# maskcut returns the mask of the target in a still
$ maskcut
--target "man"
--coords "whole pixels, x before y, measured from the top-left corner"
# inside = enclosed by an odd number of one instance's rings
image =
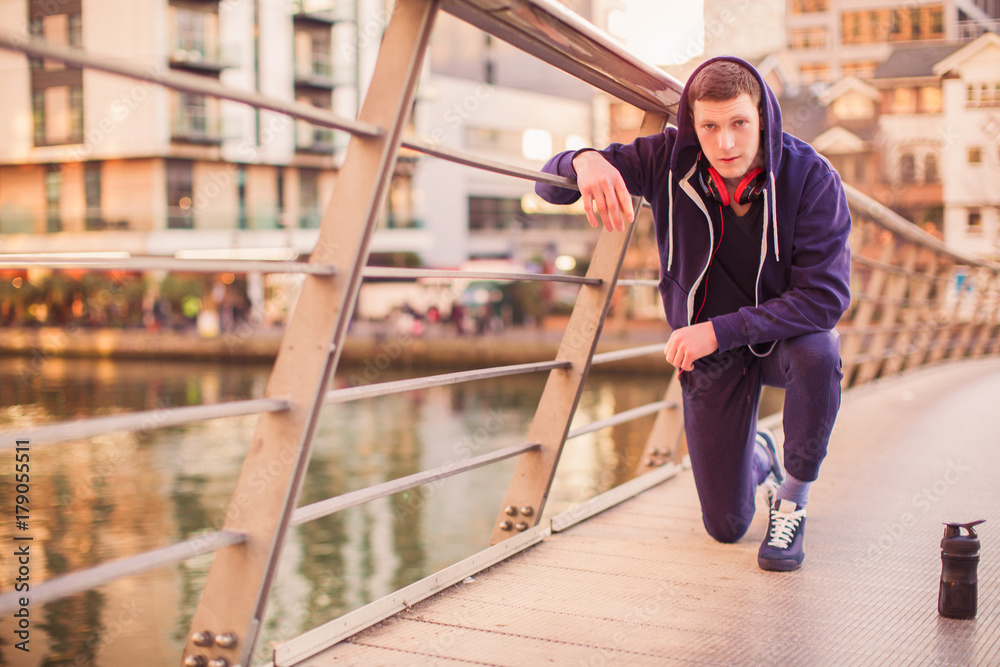
[[[800,566],[804,557],[803,540],[809,484],[817,478],[840,403],[841,364],[835,326],[849,303],[849,210],[837,172],[807,144],[783,132],[777,99],[748,62],[723,56],[707,61],[692,74],[679,103],[676,128],[623,145],[556,154],[543,170],[576,180],[581,193],[538,183],[536,192],[551,203],[570,204],[582,195],[588,219],[596,228],[599,216],[608,230],[622,230],[634,217],[630,194],[644,197],[652,207],[661,263],[660,291],[671,332],[663,353],[680,375],[689,452],[707,533],[721,542],[738,541],[752,521],[757,486],[764,484],[769,510],[768,531],[758,553],[758,565],[765,570],[792,570]],[[784,475],[772,436],[756,429],[759,398],[763,384],[784,388]]]

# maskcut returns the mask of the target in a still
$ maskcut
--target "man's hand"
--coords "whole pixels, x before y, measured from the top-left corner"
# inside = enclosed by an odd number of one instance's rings
[[[586,151],[574,157],[572,164],[577,173],[577,183],[582,195],[583,203],[588,220],[593,227],[598,227],[599,222],[594,210],[595,206],[607,231],[624,230],[626,224],[631,223],[634,217],[632,199],[618,170],[599,154],[593,151]]]
[[[664,349],[666,361],[681,371],[693,371],[693,362],[719,349],[713,325],[709,321],[673,330]]]

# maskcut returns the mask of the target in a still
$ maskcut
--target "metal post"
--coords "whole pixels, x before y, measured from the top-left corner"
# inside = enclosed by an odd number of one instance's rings
[[[890,340],[890,333],[889,328],[897,323],[901,309],[899,303],[904,296],[919,253],[919,247],[913,243],[905,243],[902,249],[902,259],[899,263],[905,273],[890,276],[885,293],[887,301],[882,309],[882,314],[879,320],[879,330],[873,337],[868,347],[868,359],[859,368],[855,384],[863,384],[878,377],[883,364],[884,354]]]
[[[673,405],[659,411],[649,435],[643,451],[635,467],[636,476],[668,463],[681,465],[683,458],[687,453],[683,414],[683,394],[678,375],[675,371],[663,399]]]
[[[853,386],[854,371],[857,365],[857,359],[862,347],[863,339],[866,335],[865,331],[873,319],[876,306],[876,300],[882,293],[887,277],[886,271],[880,268],[873,268],[864,290],[864,296],[870,297],[859,304],[851,324],[852,333],[844,343],[842,355],[843,371],[843,382],[845,386]],[[883,265],[888,263],[892,255],[893,245],[893,236],[889,231],[879,233],[884,236],[879,261]]]
[[[922,272],[912,274],[909,280],[910,284],[906,297],[906,302],[901,317],[902,329],[895,339],[893,346],[893,353],[887,361],[885,369],[885,375],[893,375],[900,372],[904,366],[914,339],[919,330],[919,321],[920,313],[924,308],[923,303],[928,297],[936,273],[939,260],[939,254],[930,249],[924,248],[922,252],[927,255],[927,265]]]
[[[286,331],[265,395],[289,400],[291,407],[287,412],[264,414],[259,420],[226,515],[225,530],[248,533],[247,543],[221,550],[214,558],[186,643],[182,664],[250,665],[283,544],[308,464],[312,440],[323,399],[330,384],[367,261],[369,242],[387,191],[403,131],[408,118],[438,3],[434,0],[397,0],[383,39],[378,62],[358,120],[385,129],[383,134],[352,139],[332,197],[322,220],[319,239],[309,261],[334,265],[343,270],[336,276],[308,276]]]
[[[928,355],[931,346],[937,334],[938,325],[936,323],[940,310],[940,300],[942,292],[942,276],[946,276],[951,269],[952,265],[942,254],[934,253],[934,261],[928,268],[925,281],[921,287],[917,297],[919,301],[926,303],[933,293],[937,295],[935,301],[929,305],[921,305],[914,321],[913,334],[913,353],[906,358],[902,370],[908,370],[923,365]]]
[[[602,231],[587,276],[603,279],[601,285],[582,287],[557,354],[557,359],[572,361],[570,369],[551,371],[526,438],[528,442],[540,443],[540,449],[521,456],[497,519],[491,538],[491,544],[496,544],[537,524],[546,501],[571,421],[579,401],[595,348],[606,317],[617,279],[634,227],[634,222],[623,232]],[[642,136],[661,132],[666,122],[665,115],[646,113],[639,131]]]

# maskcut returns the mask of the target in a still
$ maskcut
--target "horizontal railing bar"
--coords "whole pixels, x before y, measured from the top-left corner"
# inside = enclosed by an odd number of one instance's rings
[[[238,90],[222,85],[215,79],[182,72],[157,72],[152,65],[142,66],[119,62],[117,58],[106,56],[100,57],[87,54],[84,50],[50,44],[38,39],[25,39],[13,33],[0,34],[0,48],[22,52],[26,55],[58,61],[70,65],[89,68],[128,78],[146,81],[179,91],[205,95],[247,104],[259,109],[267,109],[309,122],[314,125],[342,130],[355,135],[371,138],[382,136],[384,130],[372,124],[341,117],[317,107],[305,103],[289,101],[252,92]]]
[[[592,365],[617,361],[658,353],[663,353],[665,347],[666,341],[662,343],[658,343],[597,354],[593,355],[591,362]]]
[[[554,0],[443,0],[442,9],[494,36],[566,72],[571,75],[645,111],[664,113],[674,120],[683,85],[660,69],[638,58],[604,32]]]
[[[128,257],[100,259],[88,258],[62,258],[31,255],[0,254],[0,268],[88,269],[110,271],[154,271],[159,270],[175,272],[212,273],[297,273],[328,276],[336,275],[336,268],[327,264],[273,260],[224,260],[186,259],[170,257]]]
[[[272,398],[262,398],[207,405],[199,405],[167,408],[79,420],[0,433],[0,450],[14,448],[17,440],[26,440],[34,445],[82,439],[119,431],[142,431],[175,426],[213,419],[287,410],[291,405],[286,401]]]
[[[487,454],[457,462],[450,463],[443,466],[379,484],[314,503],[296,509],[291,520],[291,526],[297,526],[346,509],[464,472],[507,459],[541,447],[538,443],[525,442],[507,447]]]
[[[1000,271],[1000,265],[982,258],[953,249],[882,204],[847,183],[842,183],[850,207],[879,226],[906,240],[952,258],[960,263],[989,268],[995,271]]]
[[[385,382],[331,390],[325,395],[324,403],[344,403],[398,393],[485,379],[568,368],[572,365],[569,361],[555,360],[464,371]]]
[[[651,279],[620,279],[615,283],[619,286],[635,287],[639,286],[646,287],[658,287],[660,282],[659,280]]]
[[[29,593],[11,591],[0,595],[0,613],[7,613],[19,607],[19,598],[27,597],[36,608],[45,603],[77,593],[93,589],[116,580],[165,566],[177,564],[185,560],[229,546],[242,543],[246,540],[246,534],[232,531],[220,531],[196,537],[165,547],[128,557],[112,561],[37,584],[32,583]]]
[[[943,275],[930,275],[918,272],[909,271],[899,266],[871,258],[861,255],[853,255],[851,261],[872,269],[880,270],[885,272],[915,280],[927,282],[943,282],[948,280],[948,277]]]
[[[871,325],[863,329],[848,326],[836,328],[838,333],[843,336],[849,335],[884,334],[898,334],[911,332],[928,331],[932,330],[936,331],[945,329],[951,326],[964,326],[963,323],[954,323],[938,324],[924,322],[912,324],[902,323],[888,325]]]
[[[530,273],[450,270],[397,268],[391,267],[365,267],[363,274],[365,278],[421,278],[438,277],[466,280],[523,281],[558,282],[585,285],[598,286],[602,284],[602,279],[582,276]]]
[[[915,309],[913,308],[927,309],[933,306],[938,305],[939,301],[932,299],[916,299],[905,297],[895,297],[880,295],[872,295],[861,293],[857,293],[851,296],[855,299],[881,305],[897,306],[906,309]]]
[[[401,146],[431,156],[440,158],[455,163],[495,173],[529,180],[574,190],[579,190],[575,180],[530,169],[523,168],[484,158],[468,153],[443,147],[429,140],[416,137],[408,137],[401,140]]]
[[[608,418],[596,421],[569,432],[565,438],[570,439],[643,417],[667,409],[673,409],[679,406],[675,401],[662,400],[618,413]]]

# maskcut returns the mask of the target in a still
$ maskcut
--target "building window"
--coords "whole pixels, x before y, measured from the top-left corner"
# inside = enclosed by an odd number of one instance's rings
[[[943,109],[943,101],[942,92],[940,88],[932,86],[926,86],[919,89],[919,111],[926,113],[940,113]]]
[[[825,28],[819,27],[806,28],[792,29],[791,31],[789,47],[794,50],[817,49],[827,47],[827,32]]]
[[[872,78],[880,63],[875,60],[866,60],[862,61],[850,61],[842,63],[842,68],[844,76],[852,75],[864,79]]]
[[[237,225],[238,229],[248,229],[248,219],[246,189],[246,166],[242,164],[238,166],[237,175],[238,211],[238,216]]]
[[[968,148],[967,154],[968,164],[973,165],[977,165],[982,163],[982,151],[981,147],[975,146]]]
[[[924,183],[935,183],[939,181],[939,178],[937,162],[937,155],[933,153],[929,153],[925,156],[924,163]]]
[[[98,230],[107,228],[102,214],[101,201],[101,172],[102,162],[87,162],[84,166],[85,215],[85,230]]]
[[[48,43],[61,46],[82,47],[82,17],[78,6],[71,13],[47,14],[43,10],[32,13],[33,19],[29,24],[29,34],[36,39],[42,39]],[[66,65],[60,61],[29,58],[31,70],[41,70],[50,71],[66,69]]]
[[[819,12],[828,11],[828,0],[793,0],[792,5],[792,14],[798,14]]]
[[[900,163],[900,178],[903,183],[912,183],[916,181],[915,159],[913,154],[909,153],[904,153],[901,158]]]
[[[62,177],[60,164],[47,165],[45,176],[46,212],[46,228],[47,232],[53,233],[62,231],[61,198]]]
[[[969,236],[980,236],[982,233],[982,218],[980,209],[976,208],[974,209],[969,209],[967,213],[967,226],[966,231]]]
[[[982,82],[978,84],[967,84],[966,91],[966,108],[989,107],[1000,106],[1000,82]]]
[[[527,219],[521,205],[521,200],[517,198],[481,197],[471,196],[468,201],[469,221],[469,229],[473,231],[495,231],[523,227]]]
[[[305,82],[317,79],[332,81],[333,77],[332,43],[330,30],[317,31],[301,30],[296,31],[294,39],[294,65],[295,75],[298,80]]]
[[[218,36],[218,16],[214,12],[171,6],[170,11],[171,40],[170,62],[175,66],[214,70],[220,66],[220,52]]]
[[[59,62],[39,59],[30,59],[32,112],[33,126],[32,136],[35,146],[81,143],[83,139],[83,79],[82,68],[66,66]],[[40,39],[54,45],[78,48],[82,46],[82,12],[80,0],[69,0],[57,3],[30,0],[28,4],[29,15],[33,18],[29,24],[29,32],[33,38]]]
[[[166,165],[167,187],[167,229],[194,229],[193,184],[193,171],[192,162],[188,160],[167,160]]]
[[[173,140],[197,143],[215,144],[221,142],[221,135],[219,119],[219,103],[218,99],[199,94],[178,93],[173,96],[173,115],[171,132]]]
[[[915,113],[917,106],[917,97],[915,89],[909,88],[896,88],[891,91],[890,106],[891,113]]]
[[[299,205],[300,210],[299,223],[300,228],[312,229],[320,226],[320,215],[318,189],[318,170],[313,169],[299,168]]]

